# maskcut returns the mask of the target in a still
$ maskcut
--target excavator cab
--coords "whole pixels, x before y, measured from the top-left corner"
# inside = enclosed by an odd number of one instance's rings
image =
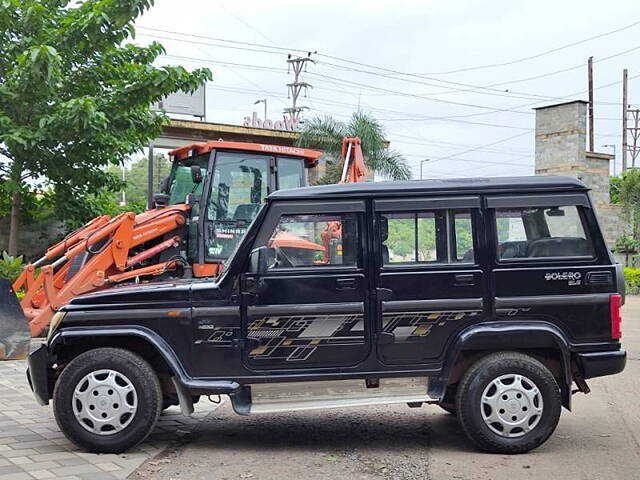
[[[174,160],[168,180],[164,183],[169,205],[175,205],[187,202],[192,204],[188,233],[188,256],[195,276],[209,276],[217,274],[234,251],[262,206],[267,195],[275,190],[307,186],[307,169],[315,166],[322,153],[300,148],[218,141],[192,145],[173,150],[170,154]],[[191,171],[200,168],[202,180],[196,183]]]

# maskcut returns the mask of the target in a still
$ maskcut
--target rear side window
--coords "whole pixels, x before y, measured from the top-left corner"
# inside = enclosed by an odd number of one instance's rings
[[[586,234],[582,218],[577,206],[559,206],[555,207],[532,207],[495,209],[498,246],[498,258],[505,260],[523,258],[585,257],[593,257],[594,253],[592,242]]]
[[[270,253],[270,269],[334,266],[353,267],[357,266],[358,225],[356,213],[345,213],[343,214],[320,214],[286,215],[281,216],[277,225],[272,233],[268,244]]]
[[[427,211],[380,214],[382,260],[384,265],[392,265],[432,263],[474,263],[473,246],[473,240],[470,210],[453,211],[435,210]]]

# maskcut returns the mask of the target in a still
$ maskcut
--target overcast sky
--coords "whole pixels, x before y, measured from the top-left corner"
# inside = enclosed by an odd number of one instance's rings
[[[358,106],[383,122],[392,147],[404,154],[419,179],[421,159],[432,159],[423,164],[425,177],[533,175],[534,153],[534,115],[532,107],[587,97],[587,57],[594,56],[596,151],[613,152],[603,144],[616,144],[620,169],[622,69],[629,68],[629,102],[640,104],[640,12],[632,0],[588,1],[392,1],[264,1],[156,0],[156,6],[139,20],[138,43],[159,40],[169,53],[159,63],[183,65],[188,68],[208,66],[215,78],[207,88],[207,120],[239,125],[254,110],[263,117],[263,105],[253,105],[255,100],[267,97],[270,119],[282,119],[282,108],[289,106],[286,83],[293,81],[286,69],[287,52],[302,55],[301,50],[318,52],[303,79],[314,86],[302,104],[311,107],[307,115],[329,115],[345,121]],[[539,54],[615,30],[619,31],[547,54]],[[245,42],[262,46],[251,46],[228,41]]]

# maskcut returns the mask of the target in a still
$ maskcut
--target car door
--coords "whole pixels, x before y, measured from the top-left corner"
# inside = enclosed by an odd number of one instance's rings
[[[242,334],[245,341],[244,362],[251,370],[268,370],[357,365],[366,357],[370,346],[370,329],[365,321],[369,312],[369,285],[365,270],[367,259],[366,252],[365,205],[364,201],[338,201],[334,202],[285,202],[271,204],[253,248],[268,247],[269,256],[267,272],[261,275],[249,273],[244,275],[242,283]]]
[[[492,227],[493,260],[492,273],[495,286],[495,316],[501,320],[532,320],[560,324],[570,335],[569,341],[592,342],[610,338],[609,309],[610,294],[616,291],[615,270],[603,240],[586,192],[537,195],[497,195],[487,197],[487,205]]]
[[[377,237],[376,273],[377,323],[378,340],[377,353],[379,360],[385,364],[433,363],[443,354],[446,344],[453,335],[472,323],[480,322],[485,316],[486,277],[480,265],[479,249],[481,242],[478,234],[480,222],[480,198],[471,196],[450,198],[423,198],[396,200],[380,200],[374,202]]]

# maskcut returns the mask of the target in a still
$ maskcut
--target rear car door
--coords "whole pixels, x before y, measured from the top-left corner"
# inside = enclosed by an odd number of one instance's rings
[[[569,334],[571,342],[593,342],[609,338],[609,296],[615,289],[615,271],[586,193],[581,192],[573,194],[491,196],[487,198],[494,247],[493,274],[495,286],[495,313],[498,319],[544,321],[561,325]]]
[[[242,284],[242,334],[245,340],[244,362],[252,370],[268,370],[337,366],[354,366],[366,358],[370,347],[370,330],[365,319],[368,315],[369,283],[365,274],[366,256],[366,229],[364,223],[365,205],[363,201],[286,202],[271,204],[253,248],[265,246],[269,249],[269,265],[266,275],[245,274]]]
[[[484,302],[486,279],[481,267],[479,255],[481,240],[478,234],[481,217],[479,197],[424,198],[374,201],[376,238],[376,326],[378,334],[377,356],[384,364],[402,364],[429,363],[437,360],[443,353],[449,338],[470,324],[481,321],[485,317]]]

